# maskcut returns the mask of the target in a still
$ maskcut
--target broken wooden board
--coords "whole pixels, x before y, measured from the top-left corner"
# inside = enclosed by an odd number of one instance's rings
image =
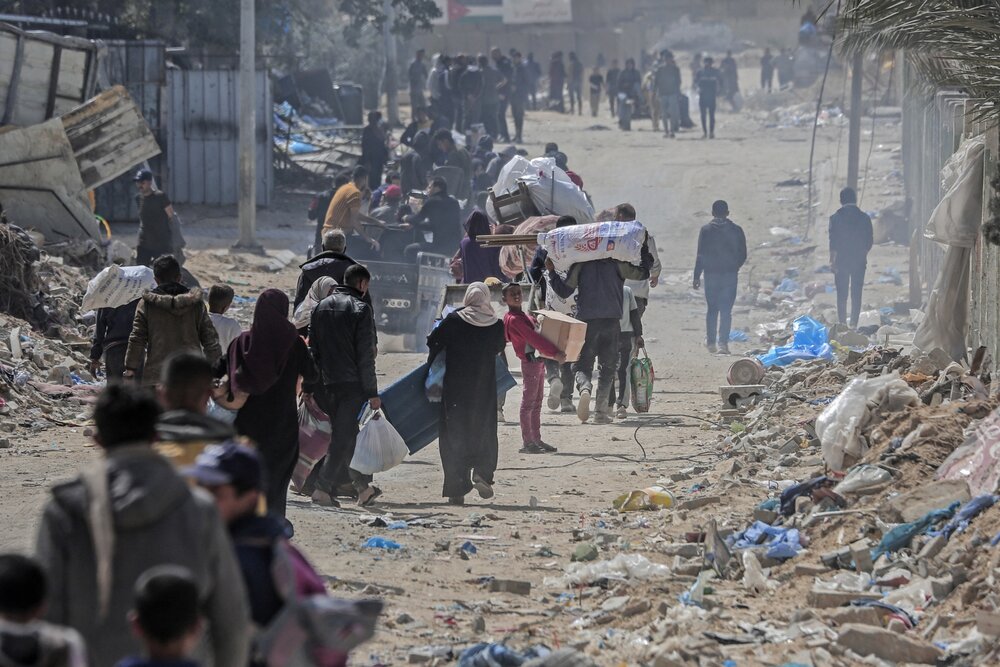
[[[89,190],[111,181],[149,159],[159,154],[161,150],[140,111],[123,86],[115,86],[62,116],[64,127],[75,156],[84,186]]]

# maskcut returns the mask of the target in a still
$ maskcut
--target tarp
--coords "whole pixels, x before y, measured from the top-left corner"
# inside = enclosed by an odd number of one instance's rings
[[[556,166],[554,158],[539,157],[529,161],[524,157],[514,156],[501,170],[493,190],[498,195],[513,191],[521,180],[527,187],[533,203],[541,215],[567,215],[575,217],[578,224],[594,222],[595,212],[585,194],[574,184],[565,171]],[[491,205],[486,211],[492,222],[497,223],[495,209]]]
[[[982,220],[985,138],[980,135],[962,142],[958,149],[947,161],[941,172],[944,195],[931,214],[924,233],[926,238],[954,247],[974,248]]]

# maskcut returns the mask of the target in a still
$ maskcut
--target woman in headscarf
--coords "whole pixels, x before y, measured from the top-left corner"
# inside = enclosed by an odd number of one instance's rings
[[[505,337],[503,325],[494,312],[489,288],[481,281],[468,286],[463,307],[448,315],[431,333],[427,340],[430,363],[440,354],[446,353],[439,433],[439,446],[444,472],[443,496],[453,505],[462,505],[467,494],[475,489],[482,498],[491,498],[498,457],[497,421],[496,358],[505,348]]]
[[[493,277],[504,282],[508,280],[500,268],[500,247],[487,247],[480,244],[477,240],[478,235],[491,235],[489,221],[485,213],[475,210],[469,217],[466,223],[467,235],[461,242],[459,252],[463,268],[463,282],[467,284],[484,281],[488,278]]]
[[[257,445],[267,482],[266,495],[268,512],[281,517],[285,516],[287,490],[298,456],[297,384],[301,376],[307,384],[317,379],[317,372],[307,347],[288,318],[290,301],[285,293],[277,289],[267,289],[258,297],[251,329],[242,333],[230,346],[226,361],[226,372],[229,378],[231,391],[250,395],[237,414],[234,424],[239,434],[250,439]]]
[[[319,303],[330,295],[338,283],[333,277],[323,276],[314,281],[302,303],[295,310],[293,316],[293,324],[301,337],[308,337],[308,330],[312,314]]]

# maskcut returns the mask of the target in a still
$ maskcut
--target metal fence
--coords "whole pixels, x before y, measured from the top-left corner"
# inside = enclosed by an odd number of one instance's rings
[[[168,167],[169,197],[177,203],[216,205],[236,204],[238,200],[238,146],[239,124],[238,101],[238,71],[170,70],[167,74],[168,121],[166,150]],[[257,180],[257,203],[261,206],[269,205],[272,197],[273,177],[272,143],[273,131],[272,91],[267,71],[258,71],[256,80],[257,100],[256,172]]]

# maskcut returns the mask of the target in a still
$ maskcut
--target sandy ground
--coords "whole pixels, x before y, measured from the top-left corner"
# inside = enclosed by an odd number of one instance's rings
[[[709,221],[712,200],[728,199],[734,220],[746,228],[751,262],[741,277],[741,292],[752,282],[777,280],[793,265],[807,275],[826,261],[825,203],[812,236],[819,249],[813,255],[785,257],[768,229],[778,226],[802,232],[806,215],[804,188],[776,188],[777,181],[806,176],[809,128],[769,128],[751,113],[720,113],[716,140],[702,141],[700,130],[686,131],[673,141],[651,131],[649,120],[637,120],[631,133],[619,132],[604,109],[599,119],[531,113],[526,130],[529,151],[536,155],[546,141],[557,141],[599,209],[629,200],[657,239],[665,272],[646,312],[646,342],[658,374],[653,412],[607,426],[581,425],[574,415],[543,414],[543,437],[560,449],[557,455],[521,456],[519,429],[514,420],[499,426],[501,448],[495,498],[487,502],[473,497],[464,509],[443,505],[438,449],[434,444],[376,481],[386,493],[378,508],[326,510],[293,495],[288,515],[297,528],[296,540],[340,595],[385,597],[388,613],[376,639],[355,655],[354,664],[405,663],[411,652],[430,645],[460,648],[475,641],[495,641],[512,634],[513,646],[583,644],[600,664],[624,664],[628,659],[600,649],[602,635],[630,625],[625,615],[588,636],[570,626],[589,601],[569,602],[543,587],[543,578],[562,574],[575,547],[574,531],[606,532],[603,559],[619,551],[643,551],[652,561],[670,564],[670,556],[657,551],[656,542],[680,538],[673,523],[681,511],[619,517],[609,510],[614,497],[696,464],[716,463],[717,428],[689,418],[671,426],[665,415],[690,415],[715,420],[719,406],[718,389],[733,358],[710,356],[703,348],[703,301],[689,286],[698,228]],[[30,549],[47,488],[99,454],[79,428],[57,428],[0,451],[0,523],[4,528],[0,551]],[[268,285],[292,289],[297,272],[290,268],[271,274],[255,268],[255,260],[222,251],[235,236],[233,219],[181,210],[192,247],[220,250],[193,252],[189,266],[205,283],[226,278],[245,297]],[[301,198],[281,197],[279,207],[262,214],[261,235],[268,248],[290,248],[298,252],[312,239]],[[876,209],[899,193],[900,182],[888,174],[897,168],[898,127],[879,123],[864,209]],[[898,267],[905,281],[907,249],[884,245],[872,253],[866,302],[878,308],[904,296],[906,288],[874,284],[882,268]],[[846,128],[824,127],[819,134],[816,164],[839,157],[840,172],[846,171]],[[385,386],[420,362],[416,354],[382,354],[378,359],[380,380]],[[480,581],[488,576],[531,582],[531,594],[491,593]],[[774,320],[780,313],[740,306],[733,325],[751,331],[755,322]],[[376,535],[391,538],[405,547],[395,554],[361,549],[362,541]],[[412,523],[402,531],[369,526],[378,516]],[[519,389],[507,398],[507,420],[516,419]],[[478,553],[463,556],[458,548],[470,541]],[[820,306],[833,304],[832,293],[815,299]],[[734,354],[748,352],[752,344],[733,344]],[[829,273],[807,278],[833,284]],[[723,498],[721,512],[739,499]],[[249,320],[249,305],[238,314]]]

